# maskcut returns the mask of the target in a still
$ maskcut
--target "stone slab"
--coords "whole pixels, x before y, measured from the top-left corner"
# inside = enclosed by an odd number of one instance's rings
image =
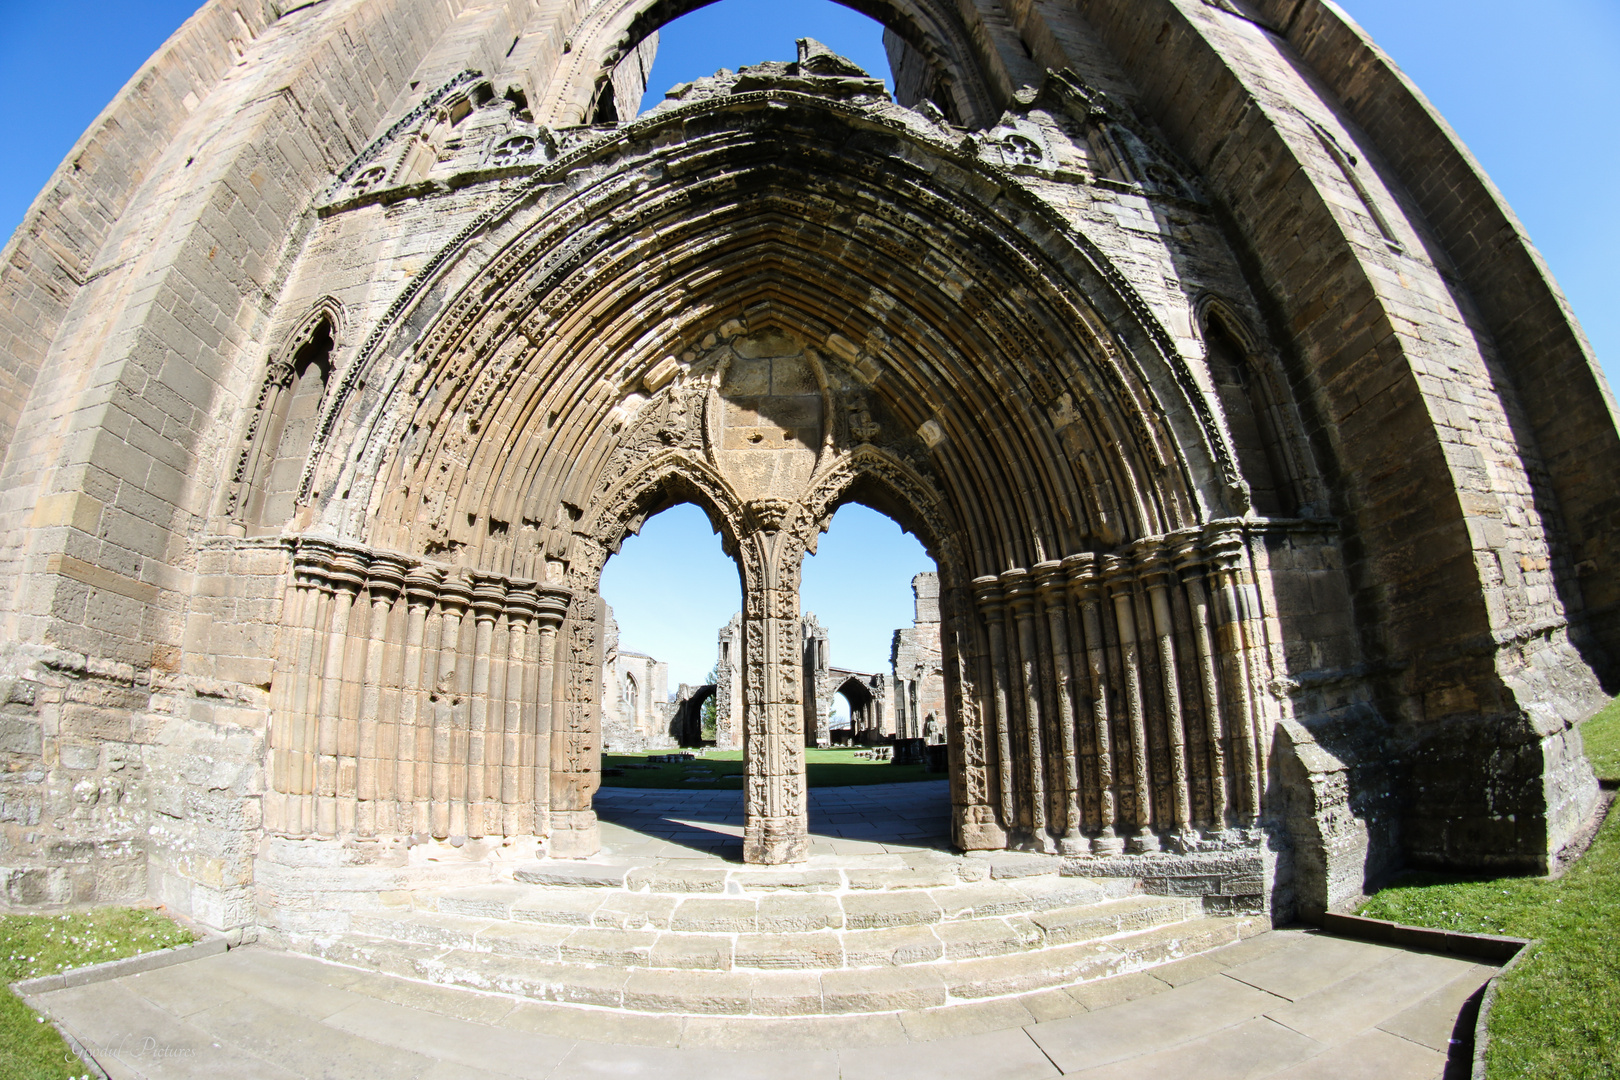
[[[975,1080],[1036,1080],[1060,1075],[1059,1071],[1021,1028],[955,1036],[903,1047],[884,1047],[839,1052],[842,1080],[937,1080],[941,1077],[971,1077]]]

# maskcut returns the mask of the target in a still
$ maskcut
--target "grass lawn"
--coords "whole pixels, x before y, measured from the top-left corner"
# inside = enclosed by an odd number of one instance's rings
[[[156,912],[142,909],[104,908],[63,915],[0,915],[0,976],[5,984],[192,942],[193,934]],[[8,989],[0,994],[0,1076],[10,1080],[60,1080],[87,1075],[84,1065],[70,1051],[56,1030]]]
[[[744,769],[741,751],[711,751],[687,763],[658,765],[649,769],[623,768],[627,765],[645,765],[647,757],[676,751],[656,751],[638,754],[603,754],[603,769],[621,768],[623,774],[603,777],[603,786],[619,787],[711,790],[718,789],[741,790]],[[946,779],[945,773],[928,773],[923,765],[896,766],[887,762],[856,758],[854,749],[806,750],[807,783],[811,787],[847,786]]]
[[[1620,1076],[1620,813],[1612,813],[1586,854],[1559,879],[1517,878],[1470,880],[1411,873],[1372,898],[1359,914],[1413,925],[1541,939],[1542,945],[1504,980],[1490,1018],[1489,1077],[1590,1078]],[[1601,780],[1620,781],[1620,702],[1619,698],[1582,728],[1588,756]]]

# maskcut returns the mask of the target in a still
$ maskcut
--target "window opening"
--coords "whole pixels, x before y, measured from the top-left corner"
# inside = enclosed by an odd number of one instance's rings
[[[1297,510],[1295,495],[1273,402],[1262,374],[1254,369],[1251,358],[1219,316],[1211,315],[1204,330],[1210,372],[1224,408],[1242,474],[1250,488],[1253,511],[1264,516],[1292,516]]]

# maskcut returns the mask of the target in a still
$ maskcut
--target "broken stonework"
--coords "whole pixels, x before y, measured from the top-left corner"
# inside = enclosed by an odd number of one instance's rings
[[[832,670],[798,602],[801,562],[841,504],[869,504],[917,535],[938,564],[936,598],[898,642],[893,672],[843,674],[865,688],[865,730],[945,742],[956,847],[1062,861],[1082,876],[1282,917],[1338,903],[1397,866],[1542,871],[1596,804],[1578,730],[1620,676],[1620,583],[1614,503],[1620,439],[1591,350],[1511,212],[1443,122],[1358,29],[1322,0],[1083,0],[1076,4],[875,0],[862,7],[887,23],[896,90],[807,39],[794,58],[696,80],[632,118],[661,25],[682,6],[638,0],[460,6],[417,1],[245,6],[214,0],[187,23],[88,131],[7,246],[0,287],[0,881],[15,907],[152,896],[214,928],[331,927],[427,882],[485,885],[518,856],[594,860],[601,845],[593,803],[606,738],[643,738],[644,669],[629,718],[601,705],[626,699],[598,586],[605,559],[651,514],[683,500],[702,506],[738,567],[744,599],[714,691],[722,742],[745,751],[743,854],[750,863],[800,863],[808,853],[804,750]],[[682,741],[707,688],[690,688],[670,706],[662,731]]]

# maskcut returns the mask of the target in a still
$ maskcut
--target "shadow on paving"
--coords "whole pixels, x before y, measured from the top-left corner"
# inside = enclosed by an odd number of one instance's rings
[[[811,789],[808,796],[811,855],[871,854],[922,849],[953,851],[949,838],[949,781],[935,781]],[[690,791],[602,787],[593,801],[603,828],[604,846],[618,854],[644,854],[671,857],[708,855],[731,861],[741,861],[744,814],[742,791]]]

